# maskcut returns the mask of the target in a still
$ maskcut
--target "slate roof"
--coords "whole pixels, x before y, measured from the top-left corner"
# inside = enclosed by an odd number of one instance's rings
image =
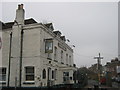
[[[59,31],[54,31],[53,33],[56,35],[61,34],[61,32]]]
[[[0,29],[7,29],[12,28],[12,27],[14,24],[14,22],[12,22],[4,23],[0,21]],[[25,25],[36,23],[38,23],[32,18],[28,19],[25,20]]]
[[[66,41],[66,40],[65,36],[61,36],[60,38],[64,41]]]
[[[47,26],[46,27],[52,30],[54,30],[53,24],[52,23],[48,23],[43,25]]]

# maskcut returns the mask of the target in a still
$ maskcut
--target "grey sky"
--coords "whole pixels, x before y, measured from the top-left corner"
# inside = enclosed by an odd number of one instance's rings
[[[38,22],[51,22],[54,24],[55,30],[60,30],[70,41],[69,45],[73,45],[77,46],[74,49],[74,60],[78,67],[79,66],[89,66],[96,63],[96,60],[92,59],[95,57],[93,56],[98,56],[99,51],[104,58],[102,61],[102,64],[104,64],[114,58],[118,56],[118,5],[117,7],[118,3],[116,2],[45,2],[47,3],[40,2],[34,3],[36,2],[23,2],[24,6],[26,18],[33,18]],[[21,3],[5,2],[7,3],[2,3],[2,18],[0,18],[4,22],[14,21],[15,17],[15,12],[17,8],[17,5]]]

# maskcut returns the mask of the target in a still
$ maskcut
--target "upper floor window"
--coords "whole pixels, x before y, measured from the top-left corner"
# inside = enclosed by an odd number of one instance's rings
[[[47,70],[43,69],[43,79],[46,79],[46,71]]]
[[[57,47],[55,47],[54,50],[54,60],[57,60]]]
[[[63,51],[61,49],[61,62],[63,62]]]
[[[28,81],[34,81],[34,76],[35,78],[34,71],[34,67],[30,66],[29,67],[25,67],[25,80]]]
[[[7,68],[4,67],[0,68],[0,81],[6,81],[6,69]]]
[[[46,39],[45,42],[45,53],[53,53],[53,40],[51,39]]]
[[[71,56],[69,56],[69,61],[70,63],[68,64],[72,65]]]
[[[66,64],[68,64],[68,54],[66,54]]]

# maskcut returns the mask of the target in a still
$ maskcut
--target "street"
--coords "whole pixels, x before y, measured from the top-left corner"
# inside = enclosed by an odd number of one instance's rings
[[[99,89],[100,88],[110,88],[108,89],[117,88],[115,89],[119,88],[120,90],[120,82],[119,84],[114,82],[112,83],[112,87],[111,87],[104,85],[99,85]],[[84,87],[87,88],[95,88],[97,87],[94,87],[98,85],[98,82],[94,80],[88,80],[88,85]]]

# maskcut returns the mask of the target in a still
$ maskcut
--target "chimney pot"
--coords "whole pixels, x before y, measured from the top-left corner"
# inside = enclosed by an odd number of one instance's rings
[[[19,3],[18,8],[19,10],[21,5]]]
[[[23,9],[23,4],[22,5],[21,3],[20,8]]]

